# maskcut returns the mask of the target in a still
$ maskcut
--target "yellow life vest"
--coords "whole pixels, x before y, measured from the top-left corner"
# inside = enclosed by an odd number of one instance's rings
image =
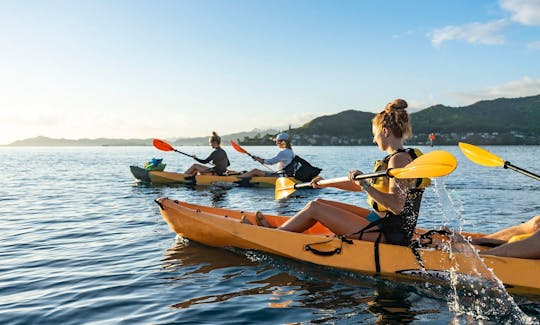
[[[530,233],[526,234],[518,235],[511,237],[508,241],[508,243],[510,243],[518,241],[523,240],[532,236],[535,233]]]
[[[373,172],[377,172],[384,171],[388,169],[388,163],[391,157],[400,152],[406,152],[410,155],[413,160],[422,155],[423,154],[419,149],[413,148],[409,148],[405,149],[398,149],[397,151],[381,160],[377,160],[375,163]],[[379,191],[386,193],[390,192],[389,191],[389,180],[388,176],[383,176],[379,177],[373,178],[370,181],[373,187]],[[375,211],[382,212],[389,210],[384,206],[376,202],[372,197],[368,195],[367,202]],[[431,184],[431,180],[428,178],[417,178],[413,188],[418,189],[425,188]]]

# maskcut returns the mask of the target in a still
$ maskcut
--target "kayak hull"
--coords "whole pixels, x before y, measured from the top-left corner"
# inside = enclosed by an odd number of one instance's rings
[[[186,174],[180,173],[161,171],[148,171],[140,167],[130,166],[130,170],[135,178],[143,182],[158,184],[180,184],[199,185],[206,186],[218,184],[226,184],[243,187],[264,187],[273,188],[278,177],[263,176],[261,177],[252,177],[248,179],[244,179],[240,178],[236,175],[227,175],[223,176],[213,175],[197,175],[194,177]],[[294,183],[299,183],[295,179]]]
[[[149,173],[146,169],[136,166],[130,166],[130,170],[134,177],[139,180],[147,183],[151,182],[149,175]]]
[[[234,247],[243,249],[256,250],[324,266],[362,273],[376,273],[374,242],[352,240],[352,244],[339,240],[325,227],[318,223],[303,233],[297,233],[255,226],[255,213],[196,205],[163,198],[158,199],[163,217],[173,231],[182,237],[215,247]],[[450,255],[444,251],[432,248],[422,248],[418,250],[426,269],[421,268],[419,262],[411,249],[407,247],[380,243],[379,250],[380,274],[389,276],[418,277],[428,279],[430,275],[438,277],[452,269],[463,275],[478,277],[478,272],[470,257],[459,253]],[[484,262],[504,284],[510,287],[516,287],[518,291],[524,291],[540,294],[540,260],[534,260],[484,255]],[[330,256],[317,255],[306,249],[306,244],[321,251],[331,251],[341,246],[341,252]],[[289,217],[265,215],[267,220],[275,226],[285,222]],[[248,218],[254,225],[240,223],[242,216]],[[369,211],[365,210],[366,216]]]

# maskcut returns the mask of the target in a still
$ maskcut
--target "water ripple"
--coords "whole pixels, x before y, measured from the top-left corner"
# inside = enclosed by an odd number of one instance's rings
[[[156,186],[136,183],[129,171],[128,165],[142,164],[153,157],[163,157],[171,171],[183,171],[193,162],[183,156],[159,152],[150,147],[107,147],[69,148],[0,148],[5,161],[11,161],[10,173],[0,173],[0,219],[2,234],[0,241],[0,292],[0,324],[54,323],[69,324],[92,323],[132,324],[137,323],[214,323],[232,324],[245,323],[456,323],[468,321],[448,308],[449,291],[444,286],[376,277],[328,269],[255,252],[211,248],[191,242],[175,241],[175,236],[161,217],[154,198],[164,196],[210,206],[292,215],[310,200],[319,197],[365,205],[365,194],[329,189],[297,191],[291,198],[278,202],[272,200],[274,190],[215,186],[210,187]],[[458,208],[465,230],[488,232],[527,220],[540,211],[540,183],[506,170],[480,167],[464,160],[457,148],[447,147],[459,158],[458,170],[445,179],[445,186],[451,196],[463,203]],[[369,171],[374,160],[381,157],[376,147],[295,147],[296,152],[323,169],[326,178],[345,176],[350,168]],[[438,196],[432,187],[425,192],[419,226],[437,228],[445,223]],[[497,147],[492,149],[512,158],[514,164],[535,170],[540,147]],[[540,317],[540,301],[539,297],[513,296],[518,306],[528,315]],[[247,170],[256,167],[252,160],[227,149],[234,168]],[[260,156],[271,155],[275,149],[268,147],[254,147],[250,150]],[[186,147],[184,151],[201,156],[208,153],[207,147]]]

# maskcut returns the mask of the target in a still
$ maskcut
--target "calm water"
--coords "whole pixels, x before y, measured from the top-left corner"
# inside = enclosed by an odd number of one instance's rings
[[[130,324],[211,323],[215,324],[266,323],[432,323],[505,322],[515,322],[515,315],[497,315],[498,299],[485,305],[470,297],[457,303],[448,287],[366,276],[326,269],[255,252],[244,252],[210,248],[193,242],[175,241],[175,235],[163,220],[153,199],[164,196],[201,204],[291,215],[311,199],[319,197],[365,205],[365,196],[337,190],[300,191],[284,202],[273,202],[273,190],[217,187],[201,188],[150,186],[137,184],[129,172],[129,164],[141,165],[153,157],[163,158],[169,171],[182,171],[192,163],[190,159],[176,153],[159,152],[152,147],[93,147],[89,148],[0,148],[3,167],[0,173],[0,210],[2,235],[0,239],[0,323],[40,324],[121,323]],[[438,227],[445,224],[470,231],[489,232],[527,220],[540,212],[540,182],[508,170],[480,167],[466,160],[457,147],[443,147],[456,155],[460,165],[455,172],[425,192],[419,223],[421,227]],[[324,177],[342,177],[353,167],[369,172],[374,160],[383,155],[374,147],[297,147],[295,152],[323,169]],[[540,173],[540,147],[517,147],[485,147],[520,167]],[[540,296],[514,296],[515,308],[508,313],[524,313],[536,319],[540,318]],[[236,170],[260,167],[247,156],[225,147]],[[269,147],[247,147],[251,153],[269,157],[276,149]],[[206,147],[181,147],[183,151],[204,157],[211,151]],[[442,198],[441,189],[449,198]]]

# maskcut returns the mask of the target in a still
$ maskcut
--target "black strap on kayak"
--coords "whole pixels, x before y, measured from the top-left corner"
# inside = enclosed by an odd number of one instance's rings
[[[378,232],[379,233],[374,243],[374,256],[376,273],[380,273],[381,270],[380,263],[379,245],[382,238],[382,234],[381,230],[377,226],[382,223],[383,219],[384,218],[380,218],[370,223],[355,233],[351,234],[351,236],[358,235],[358,240],[362,240],[363,235],[366,233]]]
[[[433,243],[433,235],[436,234],[447,236],[451,235],[452,233],[446,230],[443,229],[439,230],[430,230],[426,232],[421,235],[415,240],[411,242],[410,247],[416,258],[418,263],[422,268],[426,268],[423,261],[418,250],[420,248],[424,248]]]
[[[419,238],[414,241],[413,244],[417,247],[425,247],[432,244],[433,242],[433,235],[436,234],[449,237],[448,236],[452,235],[452,232],[449,231],[444,229],[439,229],[441,230],[430,230],[426,232],[419,236]]]
[[[336,235],[330,239],[322,242],[319,242],[310,244],[306,244],[304,248],[307,251],[309,251],[317,255],[326,256],[330,256],[341,253],[343,245],[344,242],[349,244],[353,244],[353,241],[346,238],[344,236]],[[336,238],[340,239],[340,247],[338,247],[330,251],[323,251],[316,249],[311,246],[315,245],[319,245],[327,243],[332,241]]]
[[[361,229],[349,235],[348,237],[352,237],[353,236],[358,235],[358,239],[361,240],[363,236],[364,233],[379,232],[380,234],[380,228],[376,228],[371,230],[367,230],[377,226],[382,223],[383,218],[380,218],[370,223]]]

